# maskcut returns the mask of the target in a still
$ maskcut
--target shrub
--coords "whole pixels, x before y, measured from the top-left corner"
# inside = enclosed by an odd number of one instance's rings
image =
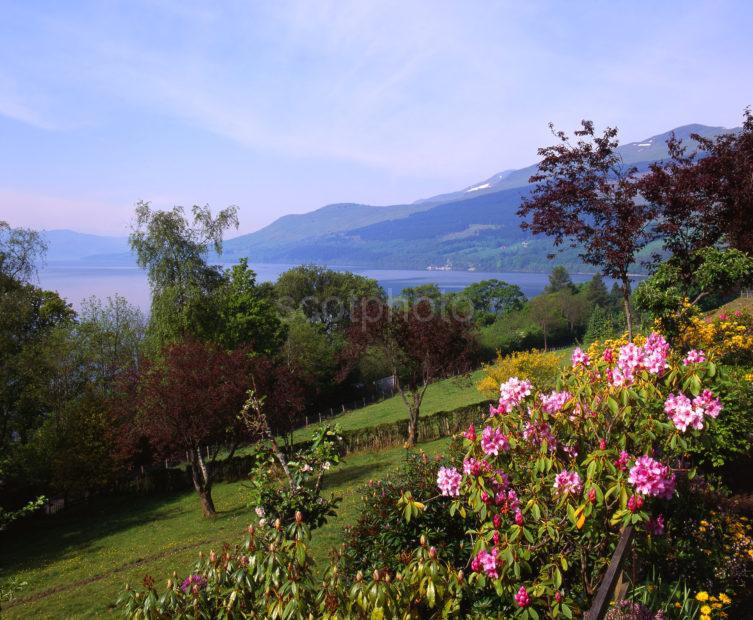
[[[413,554],[413,559],[395,576],[378,571],[366,576],[359,573],[351,585],[343,579],[341,561],[338,557],[321,579],[315,578],[309,550],[310,532],[299,512],[294,521],[286,529],[278,519],[272,526],[259,528],[250,525],[244,543],[233,549],[225,548],[219,555],[213,551],[207,556],[202,555],[190,574],[184,578],[174,573],[162,594],[157,591],[153,577],[145,577],[143,589],[135,590],[128,587],[117,602],[127,618],[143,620],[160,620],[168,618],[219,618],[234,619],[249,618],[289,620],[321,619],[416,618],[436,619],[467,617],[463,609],[463,596],[468,587],[461,572],[453,570],[424,539]]]
[[[464,521],[457,515],[448,517],[449,498],[441,498],[428,504],[419,512],[408,515],[413,517],[406,521],[404,507],[398,504],[402,494],[408,494],[412,497],[429,497],[436,494],[436,482],[439,469],[462,461],[462,455],[451,449],[450,453],[456,453],[454,459],[437,456],[431,459],[424,453],[408,453],[405,462],[385,480],[371,481],[361,489],[362,507],[354,524],[346,529],[344,558],[347,576],[353,579],[359,570],[369,573],[376,569],[394,574],[412,559],[411,551],[421,536],[425,535],[445,558],[455,566],[462,566],[470,552],[464,536]]]
[[[513,377],[501,386],[498,407],[493,407],[483,429],[466,431],[466,454],[462,473],[445,474],[440,481],[440,492],[454,499],[449,513],[464,516],[473,544],[471,586],[480,599],[486,593],[490,614],[508,617],[571,616],[585,612],[599,584],[622,527],[632,525],[638,529],[638,547],[647,545],[647,532],[659,530],[660,515],[668,511],[674,496],[678,471],[693,476],[683,457],[699,439],[700,429],[715,425],[719,402],[706,388],[713,384],[717,366],[708,361],[684,365],[680,353],[672,353],[662,337],[655,334],[593,358],[577,348],[573,355],[574,367],[563,374],[555,392],[533,394],[531,383]]]
[[[339,427],[324,426],[316,430],[311,443],[296,453],[293,458],[285,461],[286,472],[274,451],[268,447],[257,452],[257,464],[250,476],[252,492],[250,506],[255,509],[257,516],[265,521],[279,519],[285,525],[292,523],[297,513],[303,515],[310,528],[317,528],[324,524],[329,516],[333,516],[340,499],[333,496],[327,500],[321,494],[321,487],[324,473],[341,462],[340,451],[342,440]]]
[[[712,316],[701,316],[697,314],[690,316],[685,324],[679,329],[679,346],[685,349],[702,349],[715,361],[730,364],[753,364],[753,316],[749,313],[738,310],[728,314],[723,312]]]
[[[533,350],[527,351],[515,352],[505,356],[498,353],[496,362],[484,367],[485,376],[478,384],[479,391],[486,392],[493,392],[499,389],[499,385],[514,376],[533,382],[543,390],[553,388],[561,371],[561,359],[557,353]]]

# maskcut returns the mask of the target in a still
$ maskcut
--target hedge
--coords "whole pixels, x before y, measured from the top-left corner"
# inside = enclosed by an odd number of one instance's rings
[[[376,450],[403,445],[407,436],[408,419],[365,428],[343,431],[343,454],[369,450]],[[418,437],[420,441],[431,441],[452,435],[467,428],[471,424],[479,421],[483,416],[486,405],[477,404],[446,411],[442,411],[419,418]],[[193,485],[190,472],[185,465],[174,467],[149,469],[137,477],[122,483],[116,491],[127,491],[147,494],[192,489]],[[254,465],[254,455],[243,455],[208,463],[214,482],[231,482],[246,479]],[[294,449],[304,447],[307,442],[300,442],[293,445]]]

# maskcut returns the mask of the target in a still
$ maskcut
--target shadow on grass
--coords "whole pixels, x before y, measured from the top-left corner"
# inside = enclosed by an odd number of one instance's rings
[[[103,538],[147,524],[174,518],[189,513],[194,513],[197,520],[202,519],[198,497],[192,493],[177,493],[167,495],[96,498],[53,517],[40,517],[21,524],[10,531],[0,534],[3,552],[0,556],[0,575],[12,571],[36,569],[46,564],[84,555],[95,547]],[[211,521],[220,522],[243,513],[247,509],[240,506],[218,513]],[[190,501],[192,495],[196,503]]]

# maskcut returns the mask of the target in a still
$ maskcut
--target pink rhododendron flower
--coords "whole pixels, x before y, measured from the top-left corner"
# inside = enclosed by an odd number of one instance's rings
[[[619,456],[615,463],[616,467],[621,471],[625,469],[630,459],[630,455],[625,451],[621,451]]]
[[[460,491],[460,487],[462,480],[462,476],[455,468],[441,467],[439,470],[437,478],[437,485],[443,496],[458,496]]]
[[[633,382],[633,376],[630,374],[626,374],[619,368],[615,368],[613,369],[607,369],[606,372],[608,383],[613,387],[622,387]]]
[[[569,392],[565,391],[558,392],[554,391],[547,395],[541,394],[540,398],[542,402],[542,410],[547,413],[552,414],[560,411],[572,396]]]
[[[704,389],[700,395],[693,400],[694,405],[703,408],[705,414],[713,418],[717,418],[723,407],[719,399],[714,397],[713,393],[709,389]]]
[[[475,427],[472,423],[464,434],[464,437],[470,441],[475,441],[476,437]]]
[[[498,578],[499,576],[497,569],[497,549],[493,548],[491,552],[482,549],[478,553],[476,557],[471,564],[471,568],[476,572],[483,572],[488,576],[492,578]]]
[[[505,493],[503,490],[496,494],[495,499],[495,504],[500,507],[500,511],[505,514],[517,511],[519,508],[520,503],[516,492],[512,488]]]
[[[490,471],[491,467],[487,461],[482,460],[480,461],[472,457],[464,459],[463,470],[465,475],[478,476],[486,472]]]
[[[622,370],[623,374],[632,376],[633,372],[642,366],[643,362],[644,353],[642,349],[638,347],[633,343],[628,343],[620,348],[618,358],[617,364],[620,370]]]
[[[526,586],[521,586],[517,593],[515,594],[514,598],[516,603],[519,607],[523,608],[527,607],[530,603],[530,598],[525,587]]]
[[[518,509],[515,513],[515,519],[514,517],[515,522],[518,526],[522,526],[524,522],[524,520],[522,512]]]
[[[516,377],[512,377],[500,386],[500,391],[499,406],[496,408],[490,406],[490,414],[493,415],[504,413],[509,413],[526,398],[525,397],[531,394],[532,386],[530,382],[525,380],[521,380]]]
[[[588,367],[590,363],[590,359],[588,355],[578,346],[573,352],[571,358],[571,362],[573,367],[581,366]]]
[[[689,426],[698,430],[703,429],[703,416],[704,412],[703,407],[695,407],[689,398],[682,394],[675,395],[670,393],[665,402],[664,407],[665,412],[681,432],[685,432]]]
[[[608,363],[612,363],[614,360],[614,353],[612,349],[610,348],[606,348],[603,353],[602,357],[604,361]]]
[[[674,492],[676,480],[674,475],[667,466],[646,455],[637,458],[635,465],[630,469],[628,480],[638,492],[647,495],[654,496],[666,499],[670,499]]]
[[[547,443],[549,451],[555,451],[557,443],[549,425],[543,422],[535,424],[526,421],[523,431],[523,438],[535,445],[541,445],[545,440]]]
[[[509,445],[507,437],[498,429],[487,426],[482,433],[481,446],[485,454],[497,456],[501,452],[509,450]]]
[[[734,313],[735,317],[740,318],[742,316],[742,312],[739,310],[735,310]]]
[[[574,471],[564,470],[555,476],[554,489],[560,494],[567,494],[578,495],[582,489],[582,482],[578,473]]]
[[[665,338],[658,333],[650,333],[643,348],[643,365],[649,373],[660,375],[669,367],[667,360],[670,347]]]
[[[687,354],[682,363],[686,366],[693,364],[701,363],[706,360],[705,353],[701,350],[691,349]]]

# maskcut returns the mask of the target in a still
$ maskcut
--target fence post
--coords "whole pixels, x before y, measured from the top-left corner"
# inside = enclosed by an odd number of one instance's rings
[[[322,421],[322,415],[320,411],[318,415],[319,417],[319,422],[321,425]]]
[[[606,614],[616,585],[621,574],[622,565],[629,551],[634,533],[632,525],[624,529],[606,572],[602,580],[596,595],[589,610],[584,616],[584,620],[602,620]]]
[[[345,413],[346,412],[346,408],[344,403],[341,405],[342,409],[342,413]]]
[[[306,415],[305,418],[305,427],[308,427],[309,423],[308,421],[308,417]]]

